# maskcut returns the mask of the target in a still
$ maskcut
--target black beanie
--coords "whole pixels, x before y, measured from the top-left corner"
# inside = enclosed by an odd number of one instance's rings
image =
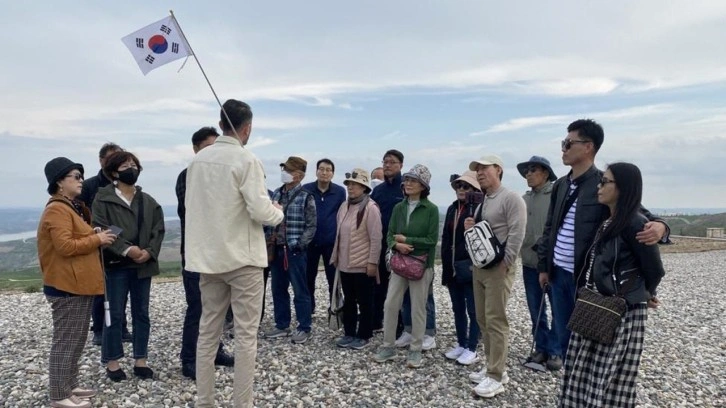
[[[47,192],[52,195],[53,185],[59,180],[69,173],[71,170],[76,169],[80,171],[81,175],[85,174],[82,164],[73,162],[65,157],[57,157],[46,163],[44,171],[48,184]]]

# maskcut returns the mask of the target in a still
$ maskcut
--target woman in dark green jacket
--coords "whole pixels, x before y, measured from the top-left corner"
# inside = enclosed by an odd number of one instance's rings
[[[394,348],[397,320],[406,289],[410,291],[412,320],[412,333],[413,340],[410,345],[406,364],[413,369],[422,365],[422,356],[421,352],[426,322],[426,304],[428,293],[434,274],[433,268],[438,237],[439,223],[439,208],[427,199],[430,192],[429,184],[431,176],[427,167],[417,164],[403,176],[402,187],[406,198],[395,206],[392,212],[387,237],[387,245],[390,250],[415,256],[426,255],[425,273],[420,280],[409,280],[395,273],[391,274],[388,291],[384,307],[384,338],[382,346],[374,357],[375,361],[382,362],[395,358],[396,354]]]
[[[104,228],[117,227],[121,229],[117,241],[103,250],[105,275],[106,299],[110,313],[110,326],[103,327],[102,362],[106,364],[106,375],[113,381],[123,381],[127,377],[117,361],[124,355],[121,337],[121,321],[125,310],[124,303],[130,293],[133,337],[134,375],[141,378],[153,378],[153,372],[146,363],[150,327],[149,308],[151,277],[159,273],[158,258],[165,231],[162,207],[149,195],[141,191],[136,182],[142,168],[138,159],[131,153],[123,151],[112,154],[106,161],[104,171],[113,177],[113,184],[100,188],[92,205],[93,224]]]

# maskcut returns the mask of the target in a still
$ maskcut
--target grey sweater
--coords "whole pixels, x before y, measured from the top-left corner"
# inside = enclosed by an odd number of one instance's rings
[[[482,208],[483,219],[489,223],[494,233],[501,243],[506,243],[504,262],[509,266],[515,263],[524,239],[527,220],[527,214],[525,202],[518,194],[501,186],[498,190],[487,194],[483,203],[481,204]],[[479,211],[477,211],[477,222],[481,220]]]

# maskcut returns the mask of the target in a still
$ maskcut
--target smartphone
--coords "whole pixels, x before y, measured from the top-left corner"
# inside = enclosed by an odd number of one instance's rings
[[[107,228],[111,231],[111,233],[117,236],[118,238],[123,231],[123,229],[117,226],[113,225],[112,225]]]

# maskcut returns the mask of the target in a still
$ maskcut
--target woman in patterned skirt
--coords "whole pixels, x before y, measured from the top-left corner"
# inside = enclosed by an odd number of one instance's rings
[[[648,308],[656,308],[661,304],[656,297],[656,289],[664,273],[658,247],[639,243],[635,237],[637,232],[642,230],[647,220],[639,211],[642,195],[642,177],[638,167],[629,163],[613,163],[605,172],[598,186],[598,201],[610,208],[610,216],[601,226],[588,255],[589,264],[587,281],[593,283],[593,289],[604,295],[622,294],[627,303],[627,309],[616,331],[614,343],[607,345],[585,338],[573,331],[568,346],[559,407],[634,407],[636,403],[636,381],[643,345]]]

